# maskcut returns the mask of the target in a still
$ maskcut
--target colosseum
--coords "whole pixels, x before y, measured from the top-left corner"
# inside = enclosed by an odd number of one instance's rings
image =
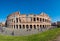
[[[23,29],[31,29],[29,30],[33,29],[37,29],[46,28],[50,28],[51,26],[51,20],[49,16],[43,12],[42,13],[37,15],[36,13],[36,15],[32,14],[27,15],[25,14],[20,14],[20,12],[15,12],[9,15],[8,16],[6,21],[8,29],[9,28],[16,29],[20,29],[18,30]]]

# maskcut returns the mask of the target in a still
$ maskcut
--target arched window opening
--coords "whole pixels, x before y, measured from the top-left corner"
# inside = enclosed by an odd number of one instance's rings
[[[39,21],[39,18],[37,16],[37,21]]]
[[[36,25],[34,25],[34,29],[36,29]]]
[[[29,27],[27,24],[26,26],[27,30]]]
[[[23,25],[23,29],[25,29],[25,25]]]
[[[36,21],[36,18],[32,19],[35,21]]]
[[[32,29],[32,25],[30,25],[30,29]]]

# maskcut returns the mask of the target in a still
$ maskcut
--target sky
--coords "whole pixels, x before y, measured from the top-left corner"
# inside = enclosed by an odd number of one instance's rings
[[[46,14],[50,16],[52,22],[60,21],[60,0],[0,0],[0,22],[5,22],[7,18],[8,15],[13,13],[14,12],[20,11],[21,14],[40,14],[41,12],[45,12]]]

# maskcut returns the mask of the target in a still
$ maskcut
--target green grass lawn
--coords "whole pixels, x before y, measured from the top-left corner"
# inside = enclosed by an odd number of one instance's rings
[[[40,33],[32,35],[26,36],[8,36],[0,35],[0,41],[51,41],[55,38],[60,34],[60,28],[57,28],[50,30]]]

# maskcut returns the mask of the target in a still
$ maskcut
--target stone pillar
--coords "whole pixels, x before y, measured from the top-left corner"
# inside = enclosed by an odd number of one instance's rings
[[[14,30],[14,26],[13,24],[13,28]]]
[[[23,25],[21,25],[21,29],[23,29]]]
[[[36,21],[35,24],[37,21],[37,17],[35,17]]]
[[[29,27],[30,30],[30,25],[28,25]]]
[[[19,28],[19,22],[20,24],[19,20],[19,16],[18,19],[18,30]]]
[[[16,28],[16,17],[15,19],[15,30]]]
[[[26,26],[25,24],[25,28],[26,30]]]
[[[33,21],[33,16],[32,18],[32,23]]]
[[[34,25],[32,25],[32,29],[34,29]]]

